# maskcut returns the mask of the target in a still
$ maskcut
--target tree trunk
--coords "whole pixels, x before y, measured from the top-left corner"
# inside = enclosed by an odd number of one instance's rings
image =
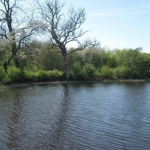
[[[18,58],[16,57],[15,56],[14,61],[16,68],[20,68],[20,64]]]
[[[63,54],[63,58],[64,72],[64,78],[67,79],[69,78],[68,68],[67,57],[67,53],[65,53]]]
[[[5,71],[6,73],[8,69],[8,63],[6,61],[3,65],[3,67]]]
[[[14,43],[12,45],[12,54],[13,58],[16,68],[19,68],[20,66],[19,61],[16,55],[17,55],[17,49],[15,40],[15,36],[14,38]]]

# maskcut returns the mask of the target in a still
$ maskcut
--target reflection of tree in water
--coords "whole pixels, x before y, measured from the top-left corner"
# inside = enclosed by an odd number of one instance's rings
[[[59,148],[59,143],[62,143],[64,138],[63,135],[64,137],[64,132],[66,128],[65,123],[67,119],[67,114],[69,107],[70,100],[69,93],[69,89],[68,84],[63,84],[63,94],[62,101],[60,109],[61,109],[60,112],[60,114],[55,125],[54,130],[52,135],[53,139],[51,142],[52,142],[51,145],[51,147],[56,148],[60,149]],[[61,149],[63,149],[62,146]]]
[[[8,148],[11,149],[19,149],[19,139],[20,135],[19,135],[21,132],[21,128],[19,128],[18,123],[19,125],[19,120],[21,112],[20,98],[19,93],[17,90],[13,92],[15,92],[15,97],[14,95],[12,102],[13,100],[12,109],[12,114],[10,120],[10,122],[8,124],[8,130],[9,128],[8,135],[9,137],[8,138],[9,142],[7,144]]]
[[[20,94],[19,90],[17,90],[13,91],[13,94],[11,110],[11,115],[7,124],[8,128],[7,133],[7,145],[8,149],[13,150],[27,149],[32,147],[34,149],[59,149],[59,145],[59,143],[63,144],[64,135],[65,129],[66,131],[66,126],[67,114],[70,103],[69,92],[69,88],[67,84],[63,84],[65,85],[62,85],[62,96],[59,102],[59,109],[57,110],[57,114],[55,118],[54,117],[55,115],[51,118],[48,119],[54,119],[46,128],[40,124],[40,130],[36,129],[36,132],[34,136],[32,132],[30,133],[33,135],[29,136],[26,134],[30,132],[25,132],[26,128],[25,127],[26,122],[22,122],[24,121],[24,113],[25,112],[21,113],[24,108],[21,107],[25,106],[22,104],[24,104],[20,98]],[[45,131],[42,129],[46,129],[46,133],[42,133],[41,130],[42,130]],[[22,140],[25,138],[27,140]],[[28,144],[32,144],[33,145],[28,145]],[[60,148],[62,150],[64,148]]]

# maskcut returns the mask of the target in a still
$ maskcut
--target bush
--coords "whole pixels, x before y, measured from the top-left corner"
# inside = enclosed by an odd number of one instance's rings
[[[38,81],[38,72],[34,72],[26,70],[24,70],[24,75],[26,80],[29,81]]]
[[[49,73],[52,81],[53,79],[55,81],[56,80],[60,80],[62,78],[63,72],[56,69],[52,70],[50,70]]]
[[[9,78],[10,82],[20,82],[24,81],[24,72],[20,70],[20,69],[13,66],[14,67],[9,67],[8,69],[7,78],[8,80]]]
[[[5,71],[1,66],[0,68],[0,84],[2,82],[6,75]]]
[[[71,68],[70,73],[70,77],[75,80],[95,80],[96,75],[95,72],[96,74],[96,70],[95,67],[91,64],[86,63],[88,64],[86,64],[82,67],[80,63],[81,62],[75,62]]]
[[[129,78],[129,71],[127,67],[125,66],[120,66],[114,69],[113,70],[113,78],[116,79],[125,79]]]
[[[96,80],[101,80],[102,79],[102,75],[101,70],[102,69],[98,68],[95,73],[95,76]]]
[[[101,74],[102,79],[111,79],[113,74],[113,72],[111,68],[107,66],[102,66],[101,70],[100,68]]]
[[[38,77],[37,75],[39,81],[47,81],[51,80],[51,77],[49,71],[39,70],[37,73]]]
[[[94,80],[96,76],[95,72],[96,74],[96,70],[95,67],[91,64],[86,64],[83,66],[82,75],[83,76],[85,80]]]
[[[45,71],[46,70],[41,70],[34,72],[29,71],[25,70],[24,73],[25,71],[25,76],[26,80],[31,81],[55,81],[61,79],[63,73],[62,72],[57,70],[56,68],[55,70]]]
[[[7,84],[11,83],[11,80],[8,74],[6,74],[2,81],[2,83]]]
[[[81,62],[75,62],[71,68],[70,73],[69,73],[71,78],[75,79],[73,80],[77,80],[81,79],[82,71],[82,67],[80,63]]]

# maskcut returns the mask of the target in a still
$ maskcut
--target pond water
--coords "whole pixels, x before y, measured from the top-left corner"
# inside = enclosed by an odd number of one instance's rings
[[[17,88],[18,87],[4,89],[4,91],[0,91],[0,150],[75,150],[115,150],[119,149],[134,150],[150,150],[150,83],[146,82],[141,83],[107,83],[85,84],[56,84],[40,86],[32,86]]]

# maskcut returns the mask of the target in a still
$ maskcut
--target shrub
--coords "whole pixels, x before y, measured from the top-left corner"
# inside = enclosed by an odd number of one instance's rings
[[[33,82],[38,81],[53,81],[61,79],[61,77],[63,73],[62,72],[57,70],[57,69],[48,71],[43,70],[39,70],[35,72],[33,72],[25,70],[24,73],[25,71],[25,76],[26,80],[31,81],[35,81]]]
[[[102,75],[101,70],[99,67],[97,70],[96,68],[95,76],[96,80],[101,80],[102,79]]]
[[[55,81],[56,80],[60,80],[62,78],[63,72],[56,69],[52,70],[50,70],[49,73],[52,81],[53,79]]]
[[[0,84],[2,82],[6,75],[5,71],[1,66],[0,68]]]
[[[101,75],[102,79],[111,79],[113,74],[113,72],[111,68],[107,66],[102,66],[101,70],[99,71],[101,71]]]
[[[27,71],[29,70],[24,70],[24,75],[26,80],[29,81],[38,81],[38,73],[37,72]]]
[[[127,67],[125,66],[120,66],[114,69],[113,70],[113,78],[116,79],[125,79],[129,78],[129,71]]]
[[[10,82],[20,82],[24,81],[24,72],[20,70],[20,69],[13,66],[14,67],[9,67],[8,69],[7,78],[8,80],[9,78]]]
[[[49,71],[39,70],[37,73],[38,80],[41,81],[47,81],[51,80],[50,74]]]
[[[7,84],[11,83],[11,80],[8,74],[6,74],[2,81],[2,83]]]
[[[73,64],[69,73],[71,78],[75,79],[73,80],[77,80],[81,79],[82,71],[82,67],[79,61],[78,61]]]
[[[96,71],[95,67],[91,64],[85,64],[83,67],[82,74],[85,80],[94,80],[96,76],[96,73],[95,75]]]

